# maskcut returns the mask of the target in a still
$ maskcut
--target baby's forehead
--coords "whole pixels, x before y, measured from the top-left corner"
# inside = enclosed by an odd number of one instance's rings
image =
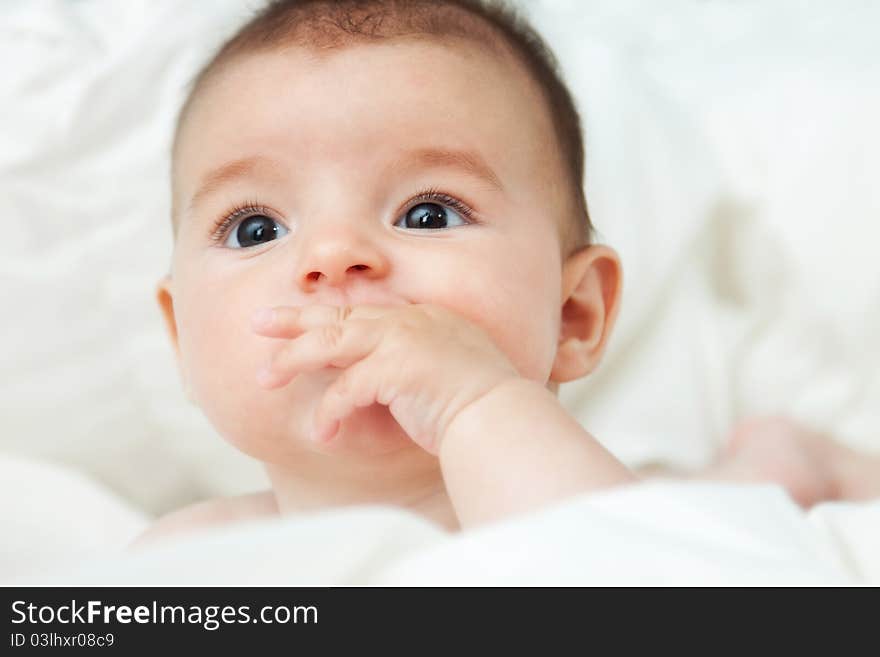
[[[482,42],[456,35],[435,36],[415,35],[394,37],[375,42],[355,42],[339,48],[323,50],[307,46],[290,46],[243,53],[213,66],[209,75],[197,81],[181,114],[180,123],[184,123],[194,107],[208,105],[222,113],[228,107],[216,101],[217,90],[274,96],[292,85],[304,90],[331,88],[336,102],[346,102],[354,93],[399,96],[405,91],[409,94],[418,91],[431,96],[434,103],[460,103],[484,89],[498,90],[500,86],[519,91],[519,102],[512,108],[520,114],[536,113],[550,116],[542,89],[509,46],[498,40]],[[351,76],[363,75],[375,72],[369,79],[376,83],[372,89],[363,85],[353,88]],[[450,80],[459,80],[454,96],[440,97],[438,87],[448,91]],[[267,77],[272,81],[269,85],[259,83]],[[298,100],[308,102],[308,97],[302,94]]]
[[[480,45],[457,38],[426,42],[413,39],[398,39],[382,44],[357,45],[327,53],[301,48],[246,55],[228,63],[200,90],[181,129],[175,156],[198,161],[229,159],[230,151],[291,147],[301,159],[336,157],[341,163],[354,154],[368,162],[374,151],[389,151],[445,141],[447,150],[481,150],[484,159],[502,160],[502,165],[512,165],[517,160],[547,159],[548,145],[553,143],[553,127],[540,90],[512,60]]]

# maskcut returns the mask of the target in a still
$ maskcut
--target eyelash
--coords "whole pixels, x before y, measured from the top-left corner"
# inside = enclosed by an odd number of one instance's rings
[[[216,222],[211,234],[211,241],[222,244],[228,233],[237,222],[251,216],[265,215],[271,218],[272,211],[257,201],[248,201],[236,205]],[[470,223],[476,223],[474,211],[467,205],[458,199],[435,188],[428,188],[418,193],[409,200],[404,214],[421,203],[434,202],[447,206],[457,212]]]
[[[260,215],[271,216],[271,211],[257,201],[247,201],[242,204],[236,205],[225,215],[220,218],[216,223],[211,233],[211,240],[219,244],[223,243],[228,233],[231,229],[238,221],[248,217]]]

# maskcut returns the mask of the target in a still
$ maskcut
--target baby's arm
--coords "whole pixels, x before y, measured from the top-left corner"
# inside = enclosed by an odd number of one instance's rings
[[[738,423],[727,438],[726,446],[717,461],[701,471],[678,475],[686,478],[717,480],[747,483],[774,483],[783,487],[795,502],[806,508],[825,501],[842,500],[858,501],[880,497],[880,454],[859,453],[831,437],[784,416],[751,417]]]
[[[455,508],[462,528],[493,521],[509,515],[534,509],[580,493],[638,481],[637,477],[615,458],[569,414],[551,392],[535,381],[521,378],[507,381],[461,410],[449,425],[440,443],[439,456],[448,492]]]

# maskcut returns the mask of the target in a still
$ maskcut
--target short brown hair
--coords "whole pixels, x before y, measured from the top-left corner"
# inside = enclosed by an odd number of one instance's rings
[[[190,83],[190,90],[178,118],[174,141],[175,152],[181,125],[200,89],[230,61],[241,55],[299,46],[321,51],[335,49],[355,43],[422,34],[438,38],[453,36],[463,37],[491,48],[505,43],[541,89],[547,103],[558,143],[569,179],[576,216],[568,225],[569,235],[563,240],[569,249],[592,243],[593,229],[583,188],[584,168],[584,141],[580,118],[573,98],[562,78],[556,58],[540,36],[513,7],[502,0],[271,0],[231,37],[225,41]]]

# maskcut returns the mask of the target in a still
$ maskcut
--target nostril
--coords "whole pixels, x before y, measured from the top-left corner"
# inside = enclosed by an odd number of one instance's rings
[[[365,265],[358,264],[360,265],[355,265],[349,268],[350,269],[354,269],[359,271],[369,268]]]
[[[321,273],[316,271],[313,271],[308,274],[307,278],[314,281],[319,279],[321,275]]]

